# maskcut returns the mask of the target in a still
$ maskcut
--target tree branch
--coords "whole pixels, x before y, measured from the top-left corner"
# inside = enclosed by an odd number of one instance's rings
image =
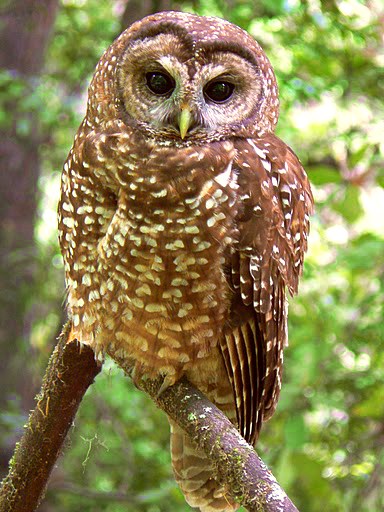
[[[71,426],[80,403],[87,389],[102,368],[95,360],[94,353],[90,347],[80,345],[76,340],[69,342],[70,326],[66,325],[63,330],[58,343],[50,359],[40,393],[37,397],[37,405],[31,414],[22,439],[16,446],[14,455],[10,463],[9,473],[3,481],[0,490],[0,512],[32,512],[36,509],[44,494],[51,471],[60,453],[68,431]]]
[[[89,347],[80,345],[76,340],[69,342],[70,328],[66,325],[50,360],[36,408],[31,415],[22,440],[16,447],[8,475],[4,480],[0,492],[0,512],[33,512],[37,507],[44,493],[51,470],[59,455],[66,436],[81,400],[87,389],[101,369],[95,360],[94,353]],[[251,446],[247,444],[225,415],[187,381],[182,380],[159,395],[162,378],[154,381],[148,380],[140,382],[141,389],[150,395],[155,402],[163,411],[183,428],[196,443],[215,463],[218,479],[226,483],[232,495],[251,512],[298,512],[295,507]],[[131,373],[133,361],[117,360],[127,374]]]
[[[149,395],[161,409],[185,431],[215,464],[219,481],[225,482],[229,489],[232,496],[250,512],[299,512],[280,486],[272,474],[257,454],[252,446],[247,443],[226,416],[199,391],[192,386],[187,380],[183,379],[159,395],[162,379],[155,380],[144,380],[140,382],[140,388]],[[133,366],[133,361],[119,360],[118,363],[129,376]]]

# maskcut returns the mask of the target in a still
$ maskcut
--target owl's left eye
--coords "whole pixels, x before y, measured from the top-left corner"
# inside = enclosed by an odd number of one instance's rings
[[[165,73],[159,72],[148,72],[146,75],[146,84],[151,91],[155,94],[161,96],[169,94],[175,87],[175,82],[172,77]]]
[[[221,103],[227,101],[232,95],[235,87],[233,83],[221,79],[219,80],[214,80],[210,82],[205,86],[204,91],[204,95],[207,99],[212,101],[216,103]]]

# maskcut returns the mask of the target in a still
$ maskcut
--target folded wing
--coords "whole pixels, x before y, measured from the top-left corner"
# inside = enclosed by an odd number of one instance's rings
[[[238,242],[227,256],[227,279],[233,292],[230,321],[221,341],[221,348],[229,378],[232,384],[235,397],[239,430],[248,442],[255,444],[263,421],[271,417],[276,407],[281,386],[281,376],[283,360],[283,350],[287,343],[287,320],[286,289],[292,294],[297,292],[299,278],[301,274],[309,229],[309,217],[313,207],[313,200],[307,176],[298,159],[291,149],[272,133],[258,139],[238,139],[236,146],[237,151],[236,166],[238,173],[239,213],[237,219],[239,234]]]

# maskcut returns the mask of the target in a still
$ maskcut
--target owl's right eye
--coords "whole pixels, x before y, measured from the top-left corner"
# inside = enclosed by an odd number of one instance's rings
[[[175,82],[173,78],[167,74],[160,72],[147,72],[146,75],[146,84],[150,91],[157,95],[162,96],[166,95],[173,91],[175,87]]]

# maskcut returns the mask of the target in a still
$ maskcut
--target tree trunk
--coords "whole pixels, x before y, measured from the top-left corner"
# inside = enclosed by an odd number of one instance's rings
[[[32,283],[34,272],[34,223],[36,208],[37,181],[39,172],[39,162],[38,147],[43,135],[39,130],[38,114],[22,112],[20,106],[25,99],[25,91],[32,91],[35,79],[42,70],[45,52],[58,7],[58,0],[5,0],[0,10],[0,38],[1,42],[0,65],[3,75],[7,74],[7,78],[1,85],[6,84],[7,90],[0,93],[5,100],[5,116],[0,125],[0,322],[0,410],[4,410],[9,400],[20,399],[23,410],[27,411],[31,408],[38,383],[32,384],[28,361],[30,325],[26,319],[27,305],[27,291]],[[0,450],[0,475],[4,470],[11,450],[3,445]],[[16,83],[22,84],[22,94],[17,95]]]
[[[126,5],[121,20],[121,26],[123,31],[134,22],[139,20],[146,16],[162,11],[175,10],[180,10],[180,3],[174,0],[127,0]]]

